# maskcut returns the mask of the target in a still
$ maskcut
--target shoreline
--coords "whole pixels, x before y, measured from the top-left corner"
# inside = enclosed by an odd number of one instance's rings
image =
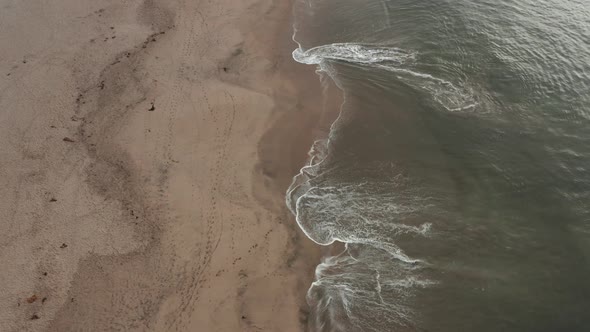
[[[284,192],[306,157],[320,113],[316,108],[321,90],[311,67],[295,63],[291,58],[291,5],[263,0],[237,4],[228,0],[216,3],[138,1],[128,4],[85,2],[73,7],[69,4],[35,5],[42,13],[27,22],[35,28],[62,31],[62,21],[71,24],[63,35],[38,36],[40,45],[48,38],[47,47],[36,49],[29,44],[18,45],[4,54],[0,69],[9,73],[0,84],[5,106],[16,110],[3,116],[2,127],[25,128],[19,135],[22,144],[7,144],[2,151],[5,162],[0,169],[7,189],[15,193],[2,207],[7,212],[11,206],[19,207],[3,230],[11,239],[2,243],[1,263],[8,268],[0,276],[0,282],[12,285],[3,291],[0,321],[9,331],[99,329],[152,330],[189,330],[197,328],[209,331],[264,330],[299,331],[305,328],[306,310],[305,295],[320,257],[320,249],[301,233],[284,203]],[[7,15],[23,15],[31,9],[17,4]],[[28,55],[16,69],[19,53]]]

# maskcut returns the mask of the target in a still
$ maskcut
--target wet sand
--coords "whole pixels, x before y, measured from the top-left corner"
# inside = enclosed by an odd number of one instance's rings
[[[0,325],[3,331],[302,331],[306,318],[305,294],[319,259],[318,248],[301,233],[284,205],[284,191],[306,158],[321,111],[317,109],[320,87],[311,69],[291,60],[291,3],[266,0],[230,1],[63,1],[56,3],[0,1],[0,201]]]

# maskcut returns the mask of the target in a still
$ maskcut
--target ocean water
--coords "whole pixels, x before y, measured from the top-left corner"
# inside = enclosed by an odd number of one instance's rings
[[[319,76],[343,92],[339,116],[327,137],[316,141],[310,152],[310,159],[287,192],[287,203],[305,234],[319,245],[344,242],[345,251],[323,259],[306,297],[311,309],[309,331],[516,331],[521,332],[590,331],[590,1],[581,0],[296,0],[294,7],[294,61],[317,67]]]

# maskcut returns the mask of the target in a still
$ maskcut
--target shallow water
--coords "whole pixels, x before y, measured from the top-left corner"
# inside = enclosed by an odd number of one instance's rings
[[[299,0],[295,5],[294,40],[301,46],[292,53],[296,61],[316,66],[344,92],[345,99],[338,120],[333,124],[329,137],[314,144],[311,161],[294,180],[286,199],[304,233],[323,246],[338,241],[346,243],[346,250],[336,257],[326,257],[316,270],[316,279],[307,296],[312,310],[311,331],[590,331],[590,175],[590,6],[582,1],[517,1],[449,0],[445,1]]]

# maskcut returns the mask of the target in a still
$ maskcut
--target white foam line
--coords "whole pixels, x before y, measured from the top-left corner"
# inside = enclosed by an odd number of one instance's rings
[[[478,105],[473,96],[462,88],[456,86],[451,82],[428,74],[400,67],[408,64],[415,59],[415,54],[395,47],[373,44],[349,43],[336,43],[314,47],[306,50],[295,39],[295,33],[292,39],[300,46],[292,52],[293,60],[305,64],[314,64],[319,66],[320,70],[325,71],[337,83],[328,66],[328,60],[336,60],[365,65],[400,74],[406,75],[424,80],[423,84],[398,76],[398,78],[406,83],[426,91],[432,95],[433,99],[449,111],[453,112],[471,109]]]
[[[305,64],[321,64],[325,59],[340,60],[354,63],[369,64],[384,62],[392,62],[401,64],[413,58],[414,55],[398,48],[371,44],[347,43],[336,43],[314,47],[305,51],[298,42],[299,47],[293,51],[293,59],[298,62]]]

